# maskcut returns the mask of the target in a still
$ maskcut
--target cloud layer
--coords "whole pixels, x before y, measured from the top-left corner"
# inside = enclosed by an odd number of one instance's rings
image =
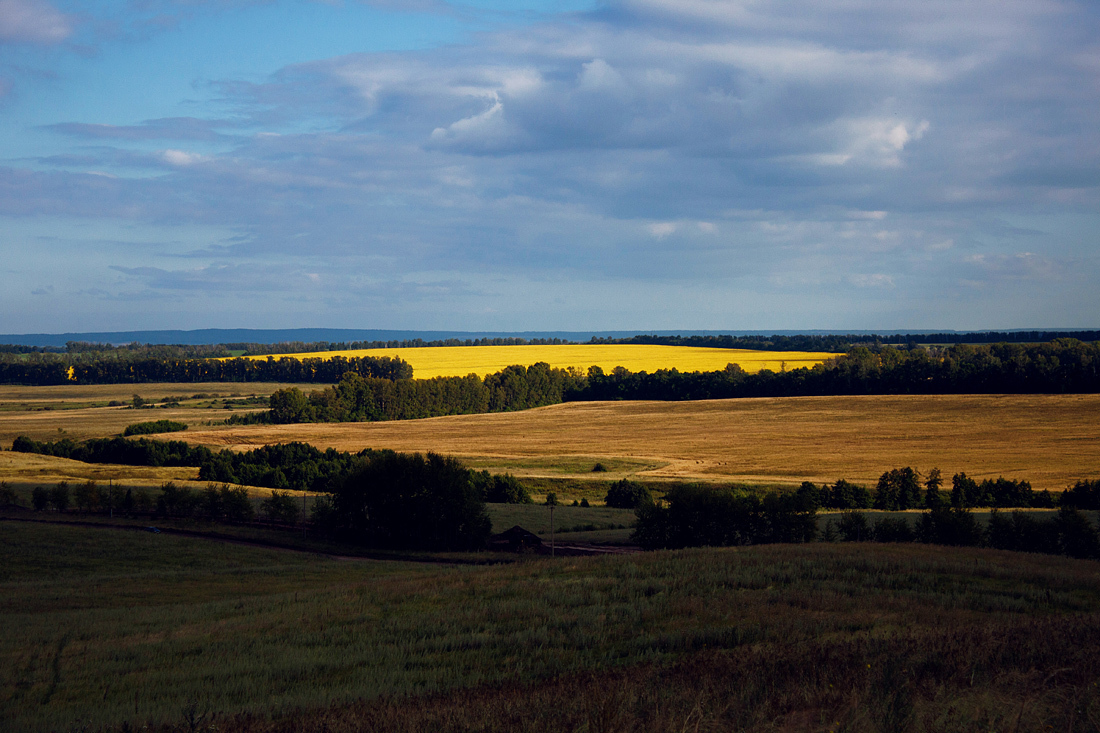
[[[105,219],[220,232],[202,242],[158,242],[125,263],[105,252],[88,272],[98,296],[75,296],[64,267],[9,276],[69,306],[86,302],[117,320],[125,317],[104,302],[116,298],[172,300],[172,323],[125,321],[126,326],[295,325],[449,328],[814,328],[1095,326],[1100,316],[1098,242],[1100,171],[1100,9],[1088,2],[975,0],[970,2],[635,0],[473,35],[464,43],[415,51],[353,54],[286,66],[262,80],[220,79],[204,114],[110,125],[83,119],[56,120],[48,128],[59,140],[57,153],[0,168],[0,215],[18,220]],[[60,20],[0,23],[0,38],[56,44],[69,32]],[[208,294],[242,316],[211,324]],[[45,8],[28,0],[0,0],[0,7]]]

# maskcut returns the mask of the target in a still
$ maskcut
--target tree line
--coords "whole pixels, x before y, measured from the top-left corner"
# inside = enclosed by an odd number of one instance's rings
[[[959,345],[942,348],[853,347],[847,353],[811,367],[777,372],[766,370],[749,374],[733,363],[721,371],[684,373],[673,370],[632,373],[620,367],[607,374],[597,368],[589,370],[585,387],[567,395],[568,400],[682,400],[749,397],[898,394],[1037,393],[1090,393],[1100,391],[1100,345],[1065,338],[1042,344],[1018,344],[1002,343],[985,346]]]
[[[402,359],[382,356],[311,358],[298,359],[289,357],[260,359],[136,358],[115,358],[90,351],[96,358],[83,354],[76,355],[34,354],[24,358],[0,355],[0,384],[54,385],[63,384],[113,384],[159,382],[270,382],[333,383],[348,373],[376,379],[407,380],[412,378],[412,367]]]
[[[1052,517],[1039,517],[1017,510],[1007,515],[994,507],[984,528],[966,505],[933,503],[912,522],[904,516],[883,516],[874,521],[857,509],[846,509],[836,521],[830,519],[820,533],[817,515],[820,505],[814,484],[804,484],[797,492],[786,494],[769,493],[765,497],[730,487],[717,489],[697,486],[674,487],[659,501],[640,501],[636,508],[637,521],[631,539],[646,549],[744,545],[781,542],[844,541],[908,542],[961,546],[974,546],[1095,558],[1100,557],[1100,538],[1094,525],[1080,510],[1100,508],[1081,497],[1100,495],[1100,481],[1078,483],[1072,491],[1077,495],[1062,500],[1060,508]],[[884,482],[888,484],[910,469],[896,469]]]
[[[1032,393],[1084,393],[1100,391],[1100,345],[1065,339],[1038,345],[1000,344],[989,346],[959,345],[936,350],[859,347],[813,367],[777,372],[766,370],[749,374],[734,363],[719,371],[683,373],[675,369],[633,373],[619,366],[608,373],[594,366],[585,373],[576,370],[553,368],[543,361],[529,367],[513,366],[480,379],[475,375],[398,382],[347,375],[337,385],[307,394],[293,387],[272,394],[269,411],[231,417],[233,423],[267,422],[274,423],[372,421],[518,410],[570,401],[611,400],[695,400],[725,398],[872,394]]]
[[[857,345],[876,347],[891,344],[904,344],[910,349],[922,344],[1040,343],[1062,338],[1071,338],[1090,342],[1100,340],[1100,331],[1011,331],[1005,332],[919,333],[883,334],[841,334],[747,335],[743,336],[723,335],[700,335],[680,336],[638,335],[627,338],[593,337],[589,343],[610,344],[649,344],[714,348],[792,351],[844,352]]]
[[[255,511],[245,489],[217,483],[219,475],[252,485],[307,486],[325,494],[314,501],[310,520],[315,535],[371,547],[433,551],[478,549],[484,546],[492,527],[484,505],[487,499],[529,503],[530,496],[514,477],[472,471],[455,459],[430,453],[426,455],[368,450],[355,454],[319,450],[301,443],[265,447],[239,454],[195,449],[188,454],[177,446],[154,446],[144,439],[135,441],[142,453],[131,452],[122,457],[135,458],[141,455],[153,465],[185,465],[187,461],[202,461],[199,478],[210,481],[201,492],[169,482],[161,487],[154,514],[164,517],[198,517],[218,521],[249,521]],[[152,501],[147,492],[104,490],[91,480],[71,489],[66,481],[49,488],[40,486],[32,492],[33,509],[66,512],[72,504],[83,513],[111,511],[123,516],[150,512]],[[81,460],[116,457],[115,446],[96,441],[76,448],[67,443],[46,444],[20,439],[15,450],[35,449]],[[299,505],[292,495],[275,491],[261,503],[261,511],[273,524],[293,524],[300,518]]]
[[[346,374],[336,385],[306,394],[297,388],[280,389],[270,396],[270,411],[232,416],[228,422],[235,424],[268,422],[280,424],[310,422],[347,422],[413,419],[446,415],[510,411],[561,403],[581,387],[585,379],[579,372],[551,367],[543,361],[528,367],[515,365],[481,379],[475,375],[399,381],[365,378],[355,374]]]
[[[204,446],[192,446],[182,441],[165,441],[143,438],[128,440],[120,437],[92,439],[80,442],[64,439],[54,442],[33,440],[22,435],[13,442],[12,451],[42,454],[86,462],[156,467],[199,467],[199,480],[214,483],[243,485],[283,490],[330,492],[359,462],[372,460],[379,455],[392,452],[367,449],[355,454],[330,448],[324,451],[302,442],[268,445],[241,452],[225,449],[215,452]],[[526,488],[512,475],[470,471],[469,480],[485,501],[500,503],[529,503],[531,499]]]

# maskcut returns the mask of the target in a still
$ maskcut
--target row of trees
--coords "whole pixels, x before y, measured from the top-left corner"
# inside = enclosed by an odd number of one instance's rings
[[[91,439],[80,442],[65,438],[55,442],[33,440],[25,436],[19,436],[13,441],[12,450],[17,452],[43,454],[90,463],[108,463],[126,465],[160,467],[167,466],[171,467],[184,466],[198,467],[213,459],[214,453],[204,446],[191,446],[183,441],[163,441],[141,438],[130,440],[119,437]]]
[[[163,483],[155,500],[148,489],[128,487],[124,490],[109,486],[105,487],[92,480],[72,485],[63,480],[52,486],[39,486],[32,489],[31,504],[35,511],[67,512],[71,509],[83,514],[109,514],[121,517],[146,516],[172,518],[198,518],[214,521],[241,523],[253,521],[256,517],[256,509],[245,488],[211,483],[199,491],[170,482]],[[260,502],[260,514],[270,522],[288,525],[299,519],[299,504],[291,495],[273,491],[271,497]]]
[[[668,492],[662,501],[642,503],[636,509],[637,522],[631,538],[645,549],[809,542],[819,538],[817,512],[811,493],[804,491],[786,495],[770,494],[763,497],[731,489],[711,489],[703,487],[678,487]],[[914,524],[904,516],[885,516],[873,522],[861,511],[847,510],[835,521],[829,520],[820,539],[827,541],[919,542],[955,546],[986,546],[1002,549],[1069,555],[1075,557],[1100,557],[1100,538],[1094,525],[1075,507],[1064,505],[1052,518],[1038,517],[1018,511],[1007,515],[994,509],[985,528],[967,508],[938,505],[918,515]]]
[[[1010,513],[992,510],[984,527],[969,510],[951,507],[938,507],[919,515],[915,524],[903,517],[883,517],[874,522],[858,511],[844,512],[836,522],[828,521],[822,537],[824,541],[918,542],[954,546],[988,547],[1007,550],[1067,555],[1084,558],[1100,557],[1100,540],[1096,528],[1080,510],[1070,506],[1062,506],[1054,516],[1037,516],[1017,510]]]
[[[232,416],[230,423],[271,422],[280,424],[308,422],[344,422],[412,419],[455,414],[474,414],[527,409],[561,402],[583,385],[583,377],[575,371],[552,368],[543,361],[529,367],[511,366],[482,379],[472,374],[465,377],[439,377],[430,379],[397,381],[364,378],[356,374],[345,374],[337,385],[307,394],[296,388],[278,390],[270,398],[271,409],[266,413]]]
[[[631,539],[645,549],[740,545],[781,542],[792,543],[811,542],[816,536],[816,508],[801,495],[770,493],[764,496],[732,489],[717,489],[695,486],[678,486],[667,492],[662,501],[643,503],[636,508],[637,521]]]
[[[221,485],[233,484],[288,490],[330,492],[361,464],[394,452],[365,450],[355,454],[329,449],[322,451],[306,443],[296,442],[263,446],[244,452],[225,450],[214,452],[203,446],[192,447],[181,441],[160,441],[143,438],[127,440],[121,438],[93,439],[79,443],[66,439],[55,442],[38,442],[21,435],[13,444],[13,451],[51,455],[91,463],[107,463],[144,466],[190,466],[199,468],[199,480]],[[501,503],[528,503],[532,500],[525,486],[510,474],[492,475],[485,471],[467,471],[467,478],[476,493],[486,501]],[[186,487],[174,487],[179,492]]]
[[[585,388],[566,394],[568,400],[676,400],[755,397],[874,394],[1045,393],[1090,393],[1100,391],[1100,343],[1086,343],[1072,339],[1059,339],[1048,343],[1033,345],[1003,343],[986,346],[957,345],[942,349],[876,347],[857,346],[843,355],[817,365],[778,373],[767,370],[750,374],[733,364],[720,371],[683,373],[673,370],[632,373],[620,367],[607,374],[598,369],[589,370]]]
[[[843,352],[856,345],[879,347],[885,344],[906,344],[911,348],[921,344],[1039,343],[1061,338],[1070,338],[1088,341],[1100,341],[1100,331],[1033,331],[896,334],[844,334],[747,335],[743,336],[721,335],[661,336],[655,335],[638,335],[626,338],[593,337],[589,343],[614,344],[650,344],[718,348],[733,348],[762,350]]]
[[[165,358],[120,359],[111,354],[102,358],[92,358],[83,353],[79,358],[69,355],[38,354],[34,359],[9,356],[0,360],[0,384],[56,385],[61,384],[112,384],[158,382],[263,382],[330,383],[338,381],[345,373],[353,373],[363,377],[405,381],[412,378],[412,367],[404,360],[388,357],[343,357],[295,359],[290,357],[259,359],[232,358],[228,359]]]
[[[978,347],[962,345],[940,350],[857,347],[848,353],[812,367],[778,372],[767,370],[751,374],[732,363],[720,371],[683,373],[674,369],[634,373],[620,366],[608,373],[594,366],[584,374],[539,363],[529,367],[513,366],[481,379],[474,375],[394,382],[348,375],[335,386],[307,394],[296,388],[277,391],[270,399],[271,409],[264,413],[232,417],[231,422],[270,422],[277,423],[393,420],[526,409],[566,401],[609,400],[677,400],[800,395],[1032,392],[1094,392],[1100,389],[1100,345],[1065,339],[1035,346],[1008,344]]]

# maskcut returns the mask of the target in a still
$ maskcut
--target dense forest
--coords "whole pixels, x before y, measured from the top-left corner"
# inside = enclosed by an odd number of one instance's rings
[[[233,422],[270,422],[279,423],[387,420],[517,410],[569,401],[618,400],[690,400],[753,397],[876,394],[1062,393],[1100,392],[1100,344],[1061,339],[1039,345],[999,344],[988,346],[958,345],[939,349],[879,347],[860,347],[808,369],[748,373],[733,363],[720,371],[683,373],[674,369],[634,373],[620,367],[607,373],[595,366],[585,374],[540,363],[528,367],[513,366],[479,380],[476,376],[401,381],[346,376],[339,384],[307,395],[295,387],[277,392],[271,396],[271,411],[232,417]]]

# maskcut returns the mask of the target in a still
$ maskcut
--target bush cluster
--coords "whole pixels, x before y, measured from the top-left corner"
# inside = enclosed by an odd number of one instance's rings
[[[131,424],[126,427],[123,432],[123,437],[138,435],[178,432],[187,430],[187,425],[181,422],[164,419],[162,420],[143,422]]]

